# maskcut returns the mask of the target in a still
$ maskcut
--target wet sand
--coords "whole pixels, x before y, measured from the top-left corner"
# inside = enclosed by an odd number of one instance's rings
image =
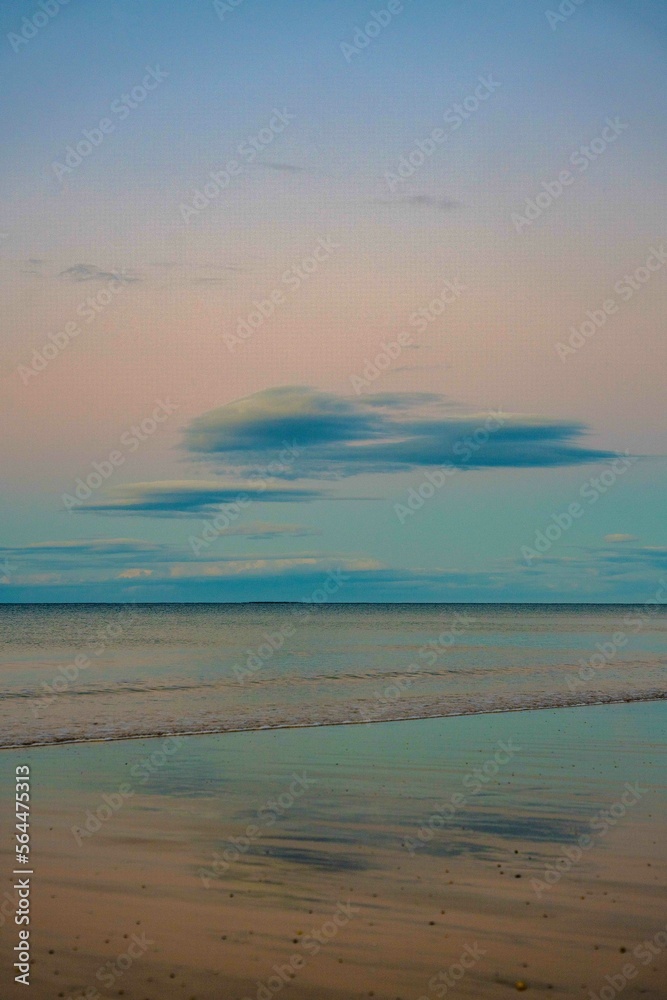
[[[641,704],[318,729],[191,737],[179,744],[161,739],[2,752],[2,786],[10,788],[16,763],[29,763],[34,783],[31,992],[12,982],[10,954],[18,933],[11,917],[0,927],[5,997],[116,997],[138,1000],[237,998],[333,998],[506,997],[524,991],[551,997],[640,997],[655,1000],[667,996],[664,822],[667,814],[664,761],[665,704]],[[12,886],[13,855],[3,852],[4,891]],[[3,848],[12,829],[4,816]]]

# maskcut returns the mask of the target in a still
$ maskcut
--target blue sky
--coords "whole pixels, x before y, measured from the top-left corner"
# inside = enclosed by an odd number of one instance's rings
[[[586,0],[564,17],[555,3],[456,2],[341,3],[182,3],[31,4],[10,0],[0,11],[0,82],[6,99],[0,173],[0,282],[7,305],[2,330],[3,483],[0,540],[0,601],[156,600],[306,600],[331,571],[346,574],[335,600],[640,601],[650,599],[667,567],[664,516],[664,321],[667,226],[664,171],[667,16],[662,4]]]

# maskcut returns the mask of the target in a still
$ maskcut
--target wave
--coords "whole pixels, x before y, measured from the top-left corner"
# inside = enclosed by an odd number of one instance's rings
[[[322,717],[312,718],[296,713],[289,717],[274,719],[249,716],[244,719],[238,717],[213,723],[158,725],[148,730],[141,730],[137,727],[116,728],[103,734],[99,732],[78,732],[44,733],[28,739],[5,743],[0,738],[0,749],[11,750],[88,743],[101,743],[129,740],[200,736],[256,731],[381,723],[527,711],[548,710],[667,700],[667,692],[661,689],[607,693],[591,691],[586,697],[548,694],[513,699],[494,696],[467,704],[445,705],[432,703],[412,706],[408,709],[403,699],[402,708],[380,707],[375,703],[342,707],[322,712]]]

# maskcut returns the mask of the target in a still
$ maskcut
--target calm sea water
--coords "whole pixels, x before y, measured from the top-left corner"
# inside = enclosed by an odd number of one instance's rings
[[[667,657],[667,614],[663,608],[555,605],[337,605],[318,607],[289,604],[227,605],[0,605],[0,746],[187,732],[207,732],[378,721],[664,698]]]

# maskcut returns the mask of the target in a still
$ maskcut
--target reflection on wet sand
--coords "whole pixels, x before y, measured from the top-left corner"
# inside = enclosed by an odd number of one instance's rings
[[[193,738],[109,815],[99,807],[150,751],[152,742],[23,751],[42,783],[33,849],[39,862],[35,891],[33,998],[123,996],[129,1000],[244,998],[266,1000],[281,993],[296,998],[499,998],[523,991],[557,997],[596,996],[633,964],[637,972],[623,985],[624,996],[657,1000],[667,995],[667,957],[655,936],[665,929],[663,824],[665,804],[660,738],[665,705],[632,705],[329,729]],[[464,779],[492,759],[497,740],[511,738],[522,749],[472,794]],[[621,813],[610,809],[633,782],[646,791]],[[2,947],[7,957],[13,935],[8,924],[2,930]],[[2,767],[14,767],[17,755],[3,754]],[[576,851],[582,836],[591,836],[592,846]],[[295,795],[295,775],[302,778],[303,794]],[[448,818],[442,804],[458,803]]]

